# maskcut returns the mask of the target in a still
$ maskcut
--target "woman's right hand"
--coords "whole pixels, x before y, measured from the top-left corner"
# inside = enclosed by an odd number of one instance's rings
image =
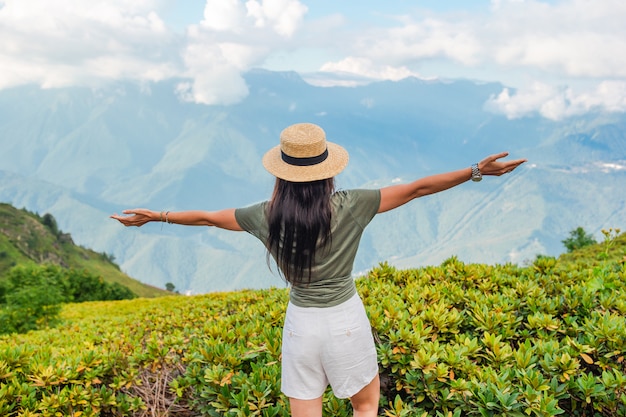
[[[134,226],[139,227],[149,222],[159,220],[159,213],[151,210],[145,209],[132,209],[130,210],[124,210],[123,213],[127,216],[122,216],[117,214],[111,215],[110,218],[117,220],[125,226]]]

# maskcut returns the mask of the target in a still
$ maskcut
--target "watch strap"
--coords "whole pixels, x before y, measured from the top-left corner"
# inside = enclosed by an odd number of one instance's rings
[[[482,180],[482,175],[479,168],[477,163],[471,165],[471,180],[477,182]]]

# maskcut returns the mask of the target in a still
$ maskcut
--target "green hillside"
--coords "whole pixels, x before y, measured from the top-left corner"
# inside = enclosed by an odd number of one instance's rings
[[[166,291],[137,281],[123,273],[107,254],[100,253],[75,245],[70,235],[58,230],[55,218],[48,214],[42,216],[23,210],[18,209],[8,204],[0,203],[0,280],[14,265],[27,264],[42,264],[49,263],[80,270],[85,270],[94,275],[102,277],[104,281],[123,285],[140,297],[155,297],[170,294]]]
[[[393,417],[529,416],[626,417],[626,236],[612,233],[607,240],[559,258],[539,257],[528,266],[466,264],[453,257],[436,266],[400,271],[384,263],[356,282],[362,297],[375,335],[381,380],[380,416]],[[0,415],[15,416],[233,416],[289,416],[288,401],[280,392],[281,328],[289,291],[276,288],[200,295],[68,304],[63,307],[61,324],[53,329],[0,337]],[[351,417],[350,402],[337,400],[327,391],[324,397],[324,416]]]

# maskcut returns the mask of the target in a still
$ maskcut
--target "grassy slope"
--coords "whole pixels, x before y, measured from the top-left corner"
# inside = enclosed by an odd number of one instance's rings
[[[565,262],[582,262],[591,265],[596,265],[603,261],[626,261],[626,233],[619,234],[621,229],[607,229],[603,240],[598,243],[584,247],[573,252],[560,255],[559,260]]]
[[[60,232],[56,234],[43,224],[38,215],[17,209],[7,204],[0,204],[0,279],[12,267],[18,264],[33,263],[37,264],[52,263],[75,269],[86,270],[93,274],[100,276],[107,282],[116,282],[127,287],[140,297],[155,297],[171,294],[166,291],[140,282],[128,276],[119,270],[118,266],[112,262],[103,254],[74,245],[69,235]]]

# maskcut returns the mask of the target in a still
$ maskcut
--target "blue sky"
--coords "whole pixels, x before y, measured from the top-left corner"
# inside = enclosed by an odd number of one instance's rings
[[[502,92],[488,101],[488,107],[513,119],[538,114],[551,119],[562,119],[591,111],[626,112],[626,3],[622,0],[478,0],[474,1],[398,0],[375,1],[317,0],[92,0],[0,0],[0,89],[29,84],[50,88],[78,85],[96,86],[118,80],[130,80],[148,84],[168,79],[180,80],[176,91],[181,100],[207,104],[233,104],[244,98],[248,92],[242,74],[253,68],[299,72],[307,82],[321,86],[352,85],[379,80],[399,80],[409,76],[432,80],[456,78],[502,82]]]

